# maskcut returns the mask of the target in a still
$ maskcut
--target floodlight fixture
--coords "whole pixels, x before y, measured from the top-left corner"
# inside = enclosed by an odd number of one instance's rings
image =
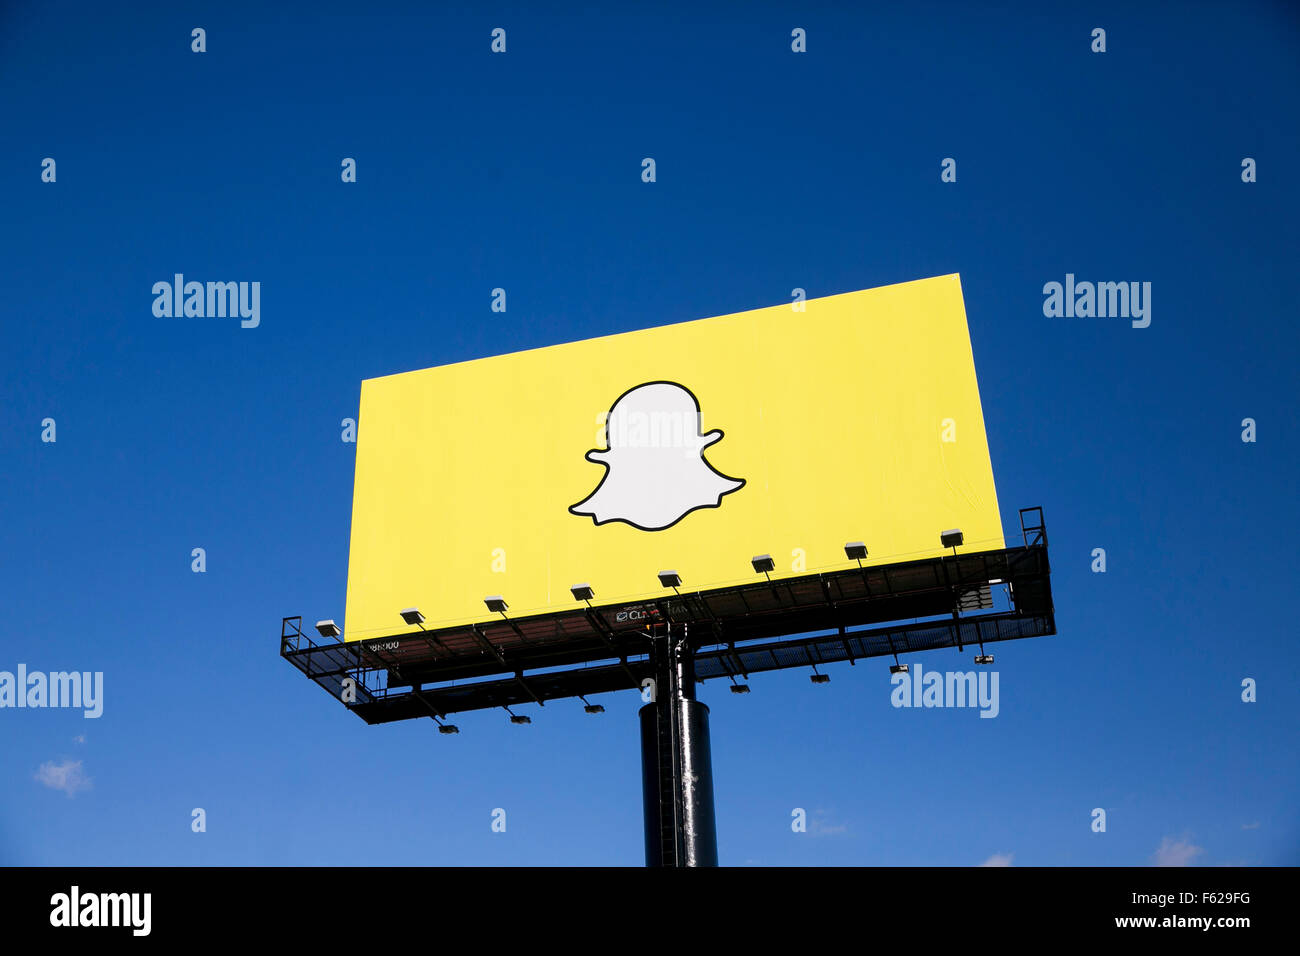
[[[681,586],[682,580],[679,574],[674,570],[662,570],[658,572],[658,578],[661,584],[665,588],[672,588],[675,590]]]
[[[774,561],[770,554],[756,555],[751,559],[751,563],[756,573],[760,573],[767,574],[775,569]]]
[[[813,665],[813,673],[810,677],[810,681],[815,684],[824,684],[829,683],[830,679],[829,675],[819,673],[817,670],[815,665]]]
[[[506,711],[509,716],[511,723],[517,725],[525,725],[531,723],[531,718],[524,715],[516,715],[507,707],[503,705],[502,709]]]
[[[440,734],[458,734],[459,730],[457,726],[452,724],[440,724],[438,729]]]
[[[411,625],[418,625],[422,627],[425,617],[417,608],[412,607],[399,611],[400,615],[406,624]]]
[[[890,674],[904,674],[909,673],[909,664],[901,664],[890,665]]]
[[[750,688],[748,684],[740,683],[733,683],[730,687],[730,691],[735,694],[747,694],[750,692]]]
[[[315,626],[321,637],[336,638],[341,635],[341,631],[333,620],[323,620],[317,622]]]
[[[863,542],[849,542],[844,545],[844,550],[848,559],[860,562],[868,556],[868,550]]]
[[[940,533],[941,545],[946,548],[953,548],[955,554],[955,549],[963,544],[964,538],[963,532],[959,529],[951,529]]]
[[[994,656],[989,654],[982,654],[974,656],[974,663],[978,665],[986,665],[994,663]]]
[[[574,584],[570,589],[575,599],[575,600],[589,602],[594,598],[594,591],[588,583]]]
[[[584,705],[584,712],[591,715],[601,714],[605,712],[603,705],[589,703],[583,694],[577,695]]]
[[[499,613],[504,614],[508,607],[507,603],[501,595],[489,596],[483,599],[488,610],[494,613]]]

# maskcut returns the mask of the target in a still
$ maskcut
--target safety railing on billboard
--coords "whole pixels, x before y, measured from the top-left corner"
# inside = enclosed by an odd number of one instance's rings
[[[569,611],[513,618],[503,613],[499,621],[346,641],[332,621],[318,622],[319,639],[303,629],[301,615],[282,619],[281,655],[365,720],[374,723],[420,716],[442,718],[452,712],[532,703],[638,687],[650,672],[646,651],[658,634],[686,632],[705,672],[716,647],[719,660],[784,662],[761,670],[882,656],[893,657],[938,648],[980,645],[979,662],[991,661],[982,644],[1056,633],[1042,508],[1020,509],[1023,545],[839,570],[694,592],[677,591],[662,599],[630,605],[590,605]],[[749,670],[737,665],[730,674]]]

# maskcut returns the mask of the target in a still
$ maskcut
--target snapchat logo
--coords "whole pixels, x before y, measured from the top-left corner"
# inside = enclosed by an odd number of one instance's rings
[[[701,409],[695,395],[678,383],[660,381],[638,385],[620,396],[609,411],[605,425],[605,448],[588,451],[585,459],[605,466],[605,475],[590,496],[568,509],[574,515],[591,517],[596,525],[619,520],[645,531],[659,531],[671,527],[694,510],[720,507],[725,496],[742,488],[746,482],[719,473],[704,457],[704,450],[723,438],[722,430],[701,433]]]

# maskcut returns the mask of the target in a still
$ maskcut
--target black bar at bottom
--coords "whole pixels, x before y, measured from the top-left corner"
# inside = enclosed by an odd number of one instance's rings
[[[1044,940],[1068,939],[1145,948],[1182,948],[1192,939],[1208,940],[1214,952],[1253,951],[1294,928],[1296,867],[1112,868],[775,868],[699,869],[688,874],[638,868],[512,869],[448,866],[430,849],[435,869],[346,866],[352,848],[340,842],[339,867],[221,868],[0,867],[0,923],[6,952],[64,952],[81,945],[113,951],[145,934],[178,952],[197,939],[247,949],[249,939],[275,933],[299,951],[319,945],[331,953],[343,945],[368,953],[425,927],[432,912],[441,925],[477,932],[504,953],[536,950],[539,932],[568,918],[592,939],[623,939],[636,924],[628,914],[660,903],[675,908],[676,928],[694,944],[737,948],[737,922],[718,901],[738,900],[754,909],[748,933],[792,949],[808,949],[809,934],[826,940],[870,932],[873,939],[915,949],[950,939],[969,950],[973,940],[994,939],[1041,949]],[[74,886],[79,894],[149,894],[148,919],[137,931],[124,915],[106,926],[102,907],[92,929],[80,909],[77,929],[60,917]],[[817,911],[814,929],[771,902],[790,898],[792,886],[804,897],[837,901]],[[934,900],[961,900],[966,908],[938,919]],[[738,853],[759,855],[772,844],[756,837]],[[573,915],[574,901],[595,899],[599,904]],[[1294,851],[1273,851],[1275,858],[1296,860]]]

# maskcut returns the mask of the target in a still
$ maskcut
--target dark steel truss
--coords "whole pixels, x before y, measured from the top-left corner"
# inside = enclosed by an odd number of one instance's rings
[[[348,642],[326,642],[303,633],[301,616],[282,619],[281,655],[369,724],[547,701],[635,688],[655,673],[649,658],[650,636],[684,624],[695,652],[696,680],[742,679],[759,672],[990,643],[1055,634],[1046,533],[1040,507],[1020,510],[1023,544],[1014,547],[813,574],[671,596],[633,604],[605,605]]]

